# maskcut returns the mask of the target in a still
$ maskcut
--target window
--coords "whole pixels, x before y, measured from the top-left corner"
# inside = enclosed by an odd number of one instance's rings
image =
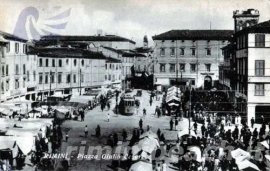
[[[26,79],[24,77],[23,82],[23,88],[25,88],[25,87],[26,83],[25,85]]]
[[[58,83],[62,83],[62,73],[58,73]]]
[[[107,75],[105,75],[105,80],[107,80]]]
[[[191,48],[191,55],[194,56],[196,55],[196,49],[195,48]]]
[[[5,83],[1,82],[1,93],[4,94],[4,84]]]
[[[82,60],[81,63],[82,66],[84,66],[84,60]]]
[[[81,74],[81,83],[85,82],[84,81],[84,76],[85,75]]]
[[[184,48],[180,48],[180,55],[183,56],[184,56],[185,52],[184,50],[186,50]]]
[[[171,56],[175,56],[175,48],[171,48],[170,56],[171,54]]]
[[[19,53],[19,43],[15,43],[15,53]]]
[[[55,67],[55,59],[52,59],[52,67]]]
[[[112,64],[112,70],[114,70],[114,64]]]
[[[73,82],[76,83],[76,74],[74,74],[73,77]]]
[[[7,43],[6,50],[7,53],[11,52],[10,51],[10,43]]]
[[[3,65],[2,68],[2,76],[5,76],[5,69]]]
[[[190,64],[190,72],[196,72],[196,64]]]
[[[264,84],[255,84],[255,96],[264,96]]]
[[[111,80],[111,75],[109,74],[108,80]]]
[[[16,68],[15,73],[17,75],[19,75],[19,66],[20,65],[16,64]]]
[[[30,81],[30,74],[28,70],[27,73],[27,81]]]
[[[180,66],[180,71],[185,72],[185,64],[179,64]]]
[[[54,72],[52,73],[51,74],[50,78],[51,76],[51,81],[50,79],[51,83],[54,83],[55,81],[55,73]]]
[[[175,65],[176,64],[170,64],[170,72],[175,72],[175,67],[176,69]]]
[[[160,52],[160,56],[165,56],[165,48],[161,48]]]
[[[112,67],[111,63],[109,66],[109,69],[113,68]]]
[[[107,71],[107,64],[105,64],[105,68]]]
[[[45,84],[48,84],[48,79],[49,75],[48,77],[49,73],[45,73]]]
[[[23,53],[26,54],[26,44],[23,44]]]
[[[9,81],[7,79],[6,84],[6,91],[10,90],[9,89]]]
[[[206,71],[209,72],[211,71],[211,64],[205,64]]]
[[[70,83],[70,74],[67,74],[66,79],[66,83]]]
[[[42,65],[42,58],[40,58],[39,61],[39,67],[42,67],[43,63]]]
[[[255,60],[255,75],[258,76],[263,76],[264,75],[265,65],[265,61],[263,60]]]
[[[265,47],[265,35],[261,34],[256,34],[255,37],[255,47]]]
[[[23,64],[23,73],[25,76],[26,72],[26,66],[27,65]]]
[[[35,82],[36,80],[36,73],[37,72],[33,71],[33,76]]]
[[[62,59],[59,59],[58,64],[59,67],[62,67]]]
[[[7,64],[6,66],[6,76],[10,75],[9,74],[9,69]]]
[[[39,84],[42,84],[43,82],[43,77],[42,73],[39,73]]]
[[[74,60],[74,66],[78,65],[77,64],[77,60],[75,58]]]
[[[15,89],[18,89],[19,87],[19,80],[17,79],[15,79]]]
[[[118,64],[116,64],[116,70],[118,70]]]
[[[66,59],[66,63],[68,66],[69,62],[69,59]]]
[[[165,64],[160,64],[160,72],[165,72]]]
[[[206,49],[206,54],[207,56],[211,56],[211,49],[209,48]]]

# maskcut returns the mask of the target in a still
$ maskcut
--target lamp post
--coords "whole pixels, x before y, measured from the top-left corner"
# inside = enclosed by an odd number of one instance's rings
[[[49,98],[51,102],[51,89],[52,77],[52,71],[50,69],[50,83],[49,92],[49,96],[50,98]],[[51,107],[51,103],[50,102],[49,109]]]
[[[80,81],[79,85],[80,91],[80,96],[81,94],[81,68],[80,71]]]
[[[191,99],[191,84],[190,87],[190,91],[189,89],[190,93],[189,106],[189,110],[188,114],[189,112],[188,118],[189,116],[189,138],[191,138],[191,117],[190,119],[191,115],[191,104],[192,106],[191,102],[192,104]]]

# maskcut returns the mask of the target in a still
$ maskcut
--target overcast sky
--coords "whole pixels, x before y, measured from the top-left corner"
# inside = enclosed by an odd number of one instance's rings
[[[26,19],[24,25],[26,30],[29,29],[30,20],[32,21],[36,30],[42,35],[46,31],[66,35],[92,35],[97,34],[97,30],[102,30],[104,34],[116,34],[133,40],[137,42],[137,46],[141,46],[143,37],[146,34],[151,42],[153,35],[162,33],[174,29],[210,29],[210,22],[212,29],[233,29],[233,21],[232,17],[233,11],[237,9],[242,10],[250,8],[258,9],[260,12],[260,22],[265,21],[270,19],[270,0],[44,0],[1,0],[0,8],[0,30],[13,33],[17,23],[23,21],[18,21],[18,19],[24,9],[28,7],[34,7],[38,12],[38,18],[34,18],[30,13],[25,15]],[[47,26],[58,25],[57,28]],[[32,37],[28,30],[28,37]],[[70,8],[70,14],[67,13]],[[64,18],[61,14],[65,14]]]

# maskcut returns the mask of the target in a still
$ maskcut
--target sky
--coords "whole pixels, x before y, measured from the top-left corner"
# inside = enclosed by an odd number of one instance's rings
[[[243,10],[252,8],[260,10],[260,22],[270,20],[270,0],[45,0],[1,0],[0,9],[0,30],[20,36],[25,36],[29,39],[33,39],[38,35],[52,34],[67,35],[96,35],[98,30],[102,30],[102,34],[113,34],[128,38],[136,42],[136,46],[142,46],[143,36],[147,35],[151,46],[153,43],[152,36],[157,35],[170,30],[183,29],[213,29],[233,29],[233,20],[232,16],[234,10]]]

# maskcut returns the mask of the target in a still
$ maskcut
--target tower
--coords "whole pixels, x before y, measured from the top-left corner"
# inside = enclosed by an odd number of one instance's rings
[[[146,34],[143,39],[143,41],[144,47],[148,47],[148,39]]]
[[[259,21],[259,17],[260,15],[258,10],[252,9],[248,9],[244,11],[241,11],[237,10],[233,12],[234,24],[234,31],[236,32],[241,30],[247,27],[257,24]]]

